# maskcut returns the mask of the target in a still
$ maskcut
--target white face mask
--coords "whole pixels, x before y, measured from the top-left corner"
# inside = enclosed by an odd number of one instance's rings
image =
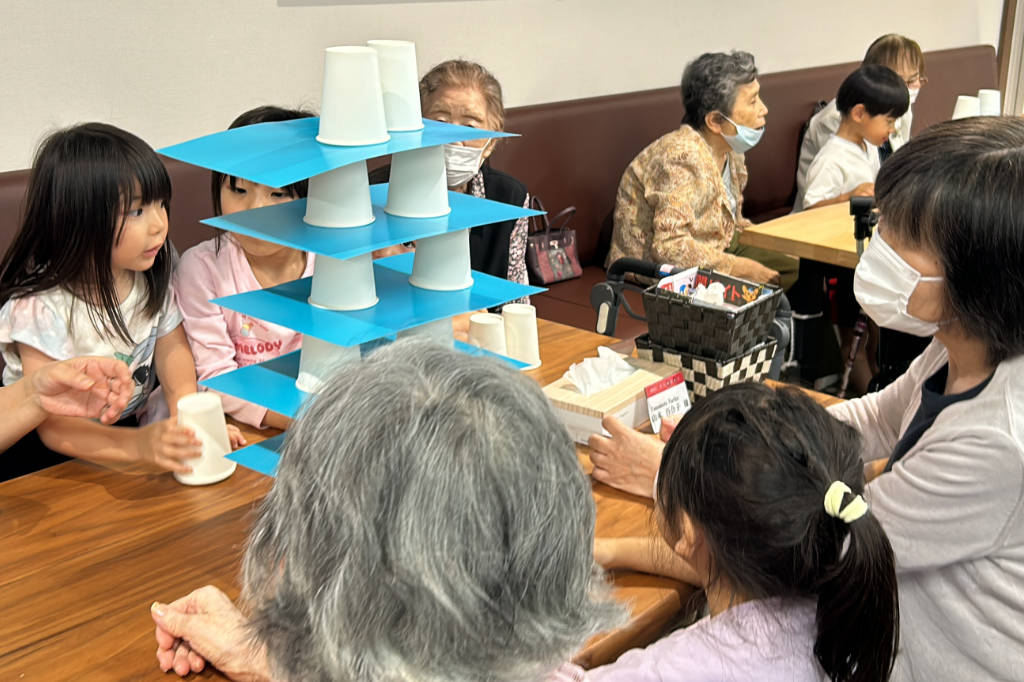
[[[912,106],[914,104],[920,91],[920,88],[909,88],[909,102]]]
[[[860,259],[854,274],[854,294],[863,311],[879,326],[922,337],[934,335],[939,328],[937,323],[918,319],[907,312],[908,303],[919,282],[943,281],[943,277],[925,277],[902,259],[882,238],[876,231]]]
[[[483,155],[488,146],[474,147],[450,143],[444,145],[444,154],[448,187],[457,187],[466,183],[479,171],[484,159]]]

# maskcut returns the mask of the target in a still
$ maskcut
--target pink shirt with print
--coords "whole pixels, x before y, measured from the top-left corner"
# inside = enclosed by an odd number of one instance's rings
[[[301,345],[301,334],[290,329],[225,309],[209,301],[216,298],[262,288],[252,271],[243,251],[229,235],[223,235],[218,250],[213,239],[198,244],[182,255],[174,274],[174,290],[195,361],[199,381],[242,367],[262,362],[298,349]],[[237,420],[261,428],[267,410],[263,407],[222,394],[225,411]],[[303,277],[311,276],[314,268],[314,257],[309,254]]]

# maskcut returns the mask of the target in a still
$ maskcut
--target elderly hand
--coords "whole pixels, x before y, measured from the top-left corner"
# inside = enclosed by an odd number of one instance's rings
[[[222,591],[212,586],[205,586],[170,604],[152,603],[151,614],[156,625],[157,655],[159,667],[164,673],[172,670],[180,676],[201,672],[208,662],[233,680],[259,681],[271,679],[265,649],[252,643],[245,617]]]
[[[591,435],[588,441],[591,452],[590,457],[594,466],[593,477],[599,481],[611,486],[642,497],[652,498],[654,481],[660,464],[663,444],[670,437],[676,423],[663,418],[659,437],[647,435],[625,426],[622,422],[614,417],[608,416],[603,419],[602,425],[611,437],[595,434]]]
[[[112,423],[118,419],[132,394],[134,386],[127,365],[117,359],[97,357],[81,357],[42,365],[28,377],[35,401],[46,413],[63,416],[97,418],[106,423]]]

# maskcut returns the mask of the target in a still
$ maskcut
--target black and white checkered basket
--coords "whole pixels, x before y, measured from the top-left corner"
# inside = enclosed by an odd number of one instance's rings
[[[664,363],[679,368],[682,372],[690,390],[691,398],[695,399],[704,397],[711,392],[732,384],[760,381],[767,375],[778,344],[774,338],[767,337],[748,351],[735,357],[721,361],[684,353],[652,343],[647,335],[642,335],[635,340],[638,357],[645,360]]]

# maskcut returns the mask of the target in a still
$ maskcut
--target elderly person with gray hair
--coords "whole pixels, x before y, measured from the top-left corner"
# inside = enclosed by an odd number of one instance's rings
[[[185,675],[212,664],[235,680],[534,680],[552,676],[588,637],[619,622],[621,609],[609,600],[592,552],[595,511],[589,483],[578,463],[572,441],[535,382],[498,363],[415,341],[391,344],[360,363],[343,367],[314,399],[289,432],[274,486],[259,511],[242,566],[244,616],[219,589],[207,586],[171,604],[153,604],[160,668]]]
[[[754,281],[780,283],[780,271],[788,275],[782,286],[795,282],[796,260],[737,245],[738,232],[751,222],[742,216],[743,190],[748,178],[743,154],[758,142],[765,129],[767,109],[761,98],[754,57],[747,52],[705,53],[686,66],[682,79],[681,92],[685,112],[681,126],[650,144],[632,161],[622,176],[617,194],[612,242],[606,266],[624,256],[685,267],[702,266]]]

